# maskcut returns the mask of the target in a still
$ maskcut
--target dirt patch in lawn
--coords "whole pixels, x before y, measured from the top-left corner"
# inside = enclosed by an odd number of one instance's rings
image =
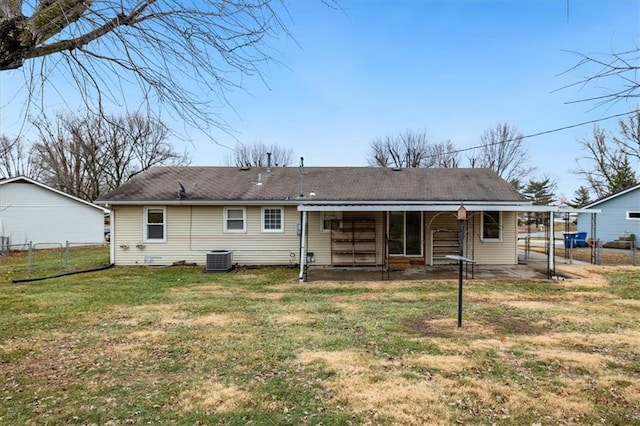
[[[486,320],[472,320],[463,318],[462,326],[458,328],[457,319],[435,319],[428,315],[424,315],[409,320],[405,322],[405,326],[411,331],[425,337],[448,338],[483,338],[508,335],[531,335],[538,334],[544,331],[543,327],[537,323],[526,319],[505,315],[492,317],[490,321]]]

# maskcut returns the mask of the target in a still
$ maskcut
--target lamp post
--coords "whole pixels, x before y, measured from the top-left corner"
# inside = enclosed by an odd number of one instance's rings
[[[463,249],[464,237],[465,223],[467,219],[467,209],[461,204],[457,212],[457,216],[459,235],[459,243],[458,252],[459,260],[458,283],[458,311],[457,326],[459,329],[462,325],[462,313],[463,291]]]

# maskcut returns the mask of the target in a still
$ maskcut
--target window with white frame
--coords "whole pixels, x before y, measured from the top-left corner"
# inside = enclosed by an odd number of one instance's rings
[[[626,219],[629,220],[640,220],[640,211],[627,211],[626,214]]]
[[[144,222],[143,239],[147,242],[164,242],[166,239],[166,209],[163,207],[146,207],[144,210]]]
[[[262,232],[284,232],[284,211],[282,207],[262,207]]]
[[[501,220],[501,211],[484,211],[482,215],[482,241],[500,241],[502,237],[501,232],[502,227]]]
[[[229,233],[237,232],[239,233],[246,232],[246,209],[243,207],[228,207],[224,209],[224,232],[231,232]]]

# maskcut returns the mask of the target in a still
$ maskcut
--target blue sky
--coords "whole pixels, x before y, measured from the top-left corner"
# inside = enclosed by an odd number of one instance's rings
[[[187,132],[188,140],[175,140],[173,144],[191,151],[195,165],[220,165],[236,141],[273,143],[293,148],[294,165],[302,155],[306,165],[366,166],[370,143],[376,138],[408,131],[426,131],[433,142],[449,140],[461,149],[478,145],[483,132],[498,122],[509,122],[526,135],[600,118],[637,108],[633,103],[620,103],[609,108],[567,103],[600,92],[588,88],[554,91],[587,75],[588,69],[562,74],[579,60],[567,50],[595,54],[627,49],[640,40],[640,2],[636,1],[366,1],[341,1],[342,10],[334,10],[314,0],[289,2],[290,30],[295,40],[284,38],[272,44],[277,61],[264,66],[264,79],[245,79],[241,90],[228,94],[230,106],[221,106],[217,112],[236,131],[231,135],[221,132],[205,135],[182,127],[182,123],[166,120],[177,132]],[[581,153],[576,139],[590,136],[593,126],[589,125],[526,140],[532,165],[537,167],[533,177],[548,176],[558,181],[558,193],[570,199],[581,182],[572,172]],[[11,118],[19,101],[6,98],[11,81],[2,77],[2,133],[14,134]],[[617,120],[605,120],[600,126],[615,129]]]
[[[524,134],[536,133],[603,117],[635,108],[630,104],[619,104],[611,108],[593,108],[592,104],[565,104],[596,92],[585,89],[556,90],[583,77],[587,70],[561,75],[579,60],[567,50],[594,54],[629,48],[640,32],[640,4],[632,1],[573,1],[562,1],[343,1],[344,11],[335,11],[313,2],[296,2],[289,8],[294,22],[291,29],[299,46],[287,40],[277,47],[280,59],[287,67],[270,66],[267,76],[268,89],[258,82],[230,98],[238,114],[225,116],[241,142],[275,143],[294,148],[294,159],[304,155],[306,165],[365,165],[370,142],[377,137],[396,134],[408,130],[421,131],[425,129],[433,141],[451,140],[457,147],[464,148],[477,145],[483,132],[498,122],[505,121],[516,126]],[[574,158],[581,155],[576,138],[590,136],[593,126],[587,126],[530,139],[526,141],[537,176],[546,175],[558,180],[558,190],[570,199],[581,181],[569,171],[575,168]],[[197,142],[198,164],[218,164],[225,151],[209,142]],[[221,133],[215,137],[224,144],[234,145],[234,139]],[[602,127],[616,127],[615,119],[601,122]]]

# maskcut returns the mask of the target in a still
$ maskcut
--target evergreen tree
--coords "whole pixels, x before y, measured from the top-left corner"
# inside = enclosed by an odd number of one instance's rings
[[[627,155],[624,155],[622,161],[616,165],[616,168],[612,178],[609,184],[608,192],[611,194],[615,193],[637,184],[638,180]]]
[[[584,186],[580,186],[574,193],[574,197],[572,201],[568,203],[570,207],[576,208],[580,208],[590,203],[590,194],[588,189]]]
[[[555,194],[557,184],[548,177],[544,176],[541,180],[530,179],[528,183],[524,188],[524,192],[534,205],[549,205],[556,201]],[[545,213],[536,212],[533,216],[535,220],[536,226],[544,222],[545,217]]]
[[[530,179],[528,184],[525,187],[524,193],[528,194],[534,205],[549,205],[556,201],[555,191],[556,191],[557,184],[548,177],[544,177],[540,180]]]

